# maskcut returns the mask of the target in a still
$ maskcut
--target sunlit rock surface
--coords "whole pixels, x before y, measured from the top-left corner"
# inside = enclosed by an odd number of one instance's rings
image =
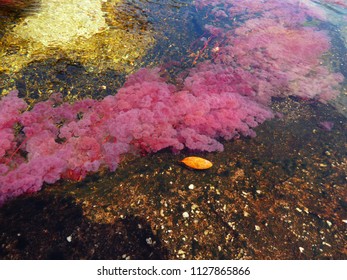
[[[63,49],[71,47],[80,37],[89,38],[96,34],[108,28],[105,19],[101,1],[83,0],[61,0],[57,1],[47,0],[43,0],[39,12],[25,18],[22,23],[14,28],[15,35],[23,39],[40,43],[47,47],[53,46],[63,48]]]
[[[154,40],[147,25],[144,20],[140,29],[128,31],[126,27],[126,20],[118,21],[117,6],[122,2],[118,0],[105,1],[100,0],[42,0],[42,2],[27,10],[20,22],[13,26],[7,25],[7,30],[0,44],[0,56],[1,60],[0,71],[9,72],[17,72],[31,62],[43,60],[49,58],[67,58],[79,62],[92,69],[96,68],[101,69],[108,68],[123,71],[129,71],[135,60],[143,56],[148,48],[152,46]],[[129,11],[127,21],[137,21],[137,17],[134,11]]]

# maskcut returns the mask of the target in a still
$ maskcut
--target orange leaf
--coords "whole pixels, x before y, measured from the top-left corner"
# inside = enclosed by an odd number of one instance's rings
[[[190,156],[192,157],[187,157],[182,160],[183,163],[187,166],[194,169],[202,170],[211,168],[213,166],[212,162],[200,157]]]

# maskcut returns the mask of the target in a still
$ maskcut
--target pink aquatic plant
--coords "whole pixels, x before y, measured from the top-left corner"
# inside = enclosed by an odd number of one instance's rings
[[[22,127],[23,137],[15,137],[15,129],[11,128],[13,150],[17,147],[27,155],[19,160],[6,162],[11,157],[8,153],[1,161],[0,192],[1,202],[25,192],[39,191],[44,182],[52,183],[63,177],[81,181],[89,172],[95,172],[103,166],[115,170],[123,154],[130,151],[139,151],[154,152],[169,147],[177,151],[185,148],[210,151],[220,151],[224,148],[217,138],[231,139],[240,135],[251,136],[256,135],[252,128],[273,116],[270,109],[240,94],[235,90],[224,88],[223,84],[213,86],[214,90],[207,88],[208,80],[217,78],[218,74],[210,73],[209,66],[201,66],[189,75],[183,90],[178,90],[175,86],[164,81],[158,74],[159,69],[143,69],[131,76],[115,96],[109,96],[101,101],[87,99],[73,104],[57,103],[57,95],[47,101],[36,104],[33,109],[20,114],[20,110],[23,106],[18,107],[16,120]],[[1,106],[10,101],[14,104],[22,104],[22,100],[13,92],[0,101]],[[199,77],[204,76],[207,80]]]
[[[330,121],[322,121],[318,123],[318,126],[322,129],[326,131],[330,131],[332,130],[334,126],[334,122]]]

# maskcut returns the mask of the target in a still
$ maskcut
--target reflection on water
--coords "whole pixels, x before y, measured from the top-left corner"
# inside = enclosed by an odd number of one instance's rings
[[[337,27],[340,34],[344,39],[346,43],[347,41],[347,3],[343,4],[343,1],[312,1],[317,7],[321,7],[326,15],[326,19]],[[340,3],[339,5],[333,3]]]
[[[88,67],[103,69],[109,68],[126,72],[131,70],[136,60],[142,57],[154,42],[153,34],[146,20],[146,15],[144,11],[140,12],[135,8],[128,6],[126,12],[119,13],[124,17],[118,18],[118,10],[122,5],[121,0],[43,0],[38,4],[25,10],[31,13],[23,12],[22,18],[16,19],[18,23],[13,26],[7,24],[7,31],[1,41],[0,55],[2,62],[0,66],[0,71],[11,72],[18,71],[32,62],[52,58],[66,58],[79,62]],[[135,22],[140,28],[129,30],[129,22]]]
[[[322,1],[316,0],[318,1],[312,1],[312,3],[323,10],[327,21],[332,25],[331,32],[334,32],[333,41],[333,47],[334,53],[331,57],[331,62],[334,66],[336,70],[337,69],[347,77],[347,2],[345,1],[332,0],[328,1],[320,0]],[[329,102],[343,115],[347,118],[347,91],[345,88],[340,95],[334,100]]]
[[[79,0],[62,0],[58,1],[42,0],[39,7],[37,8],[37,12],[27,17],[18,25],[13,30],[14,36],[33,42],[40,43],[46,47],[51,47],[66,48],[70,45],[76,44],[79,37],[83,37],[84,40],[88,39],[97,33],[100,33],[108,28],[105,19],[101,1]]]
[[[65,100],[76,100],[87,96],[95,98],[100,98],[114,93],[124,81],[124,74],[132,72],[144,66],[155,65],[181,59],[182,53],[187,52],[192,39],[196,36],[196,27],[201,33],[202,27],[197,23],[196,16],[189,7],[189,1],[177,1],[173,0],[159,1],[136,0],[128,1],[111,0],[107,1],[86,1],[88,9],[81,5],[82,1],[66,1],[46,0],[42,2],[37,1],[19,14],[15,12],[2,11],[0,23],[0,90],[4,96],[12,89],[18,89],[21,96],[25,96],[28,102],[33,103],[46,98],[52,93],[58,91],[63,93]],[[94,9],[99,13],[90,13]],[[71,16],[66,20],[67,14]]]

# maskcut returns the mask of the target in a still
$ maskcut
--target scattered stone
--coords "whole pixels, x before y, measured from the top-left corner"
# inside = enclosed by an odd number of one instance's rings
[[[146,242],[148,245],[152,245],[153,243],[153,241],[151,237],[147,238],[146,237]]]
[[[160,212],[160,216],[164,217],[165,216],[164,209],[161,209]]]
[[[182,214],[183,218],[189,218],[189,213],[187,212],[185,212]]]
[[[193,211],[199,208],[200,207],[196,204],[193,204],[191,207],[191,208]]]
[[[328,247],[332,247],[332,245],[326,242],[322,242],[322,244],[328,246]]]

